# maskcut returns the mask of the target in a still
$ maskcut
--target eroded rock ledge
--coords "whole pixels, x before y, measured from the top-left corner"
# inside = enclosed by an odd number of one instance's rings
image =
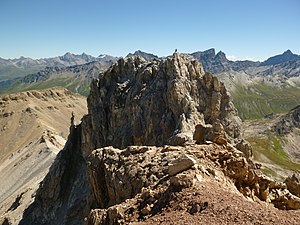
[[[255,164],[249,163],[240,151],[234,148],[229,151],[223,146],[215,144],[208,145],[192,145],[183,147],[175,146],[156,147],[142,146],[131,146],[121,150],[111,147],[106,147],[93,151],[89,158],[89,181],[96,201],[95,206],[86,220],[88,224],[98,225],[103,224],[127,224],[131,222],[144,220],[162,212],[169,207],[170,203],[177,193],[182,192],[188,192],[189,189],[194,189],[209,182],[214,182],[216,186],[221,185],[227,188],[227,192],[236,193],[238,196],[239,190],[246,197],[255,201],[265,201],[274,204],[275,207],[282,209],[300,209],[300,198],[293,195],[287,190],[284,183],[277,182],[263,175]],[[204,202],[198,206],[190,205],[179,209],[194,213],[203,210],[207,207],[211,207],[211,202]]]

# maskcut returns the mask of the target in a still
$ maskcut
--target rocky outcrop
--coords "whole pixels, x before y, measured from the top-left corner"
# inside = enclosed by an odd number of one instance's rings
[[[290,176],[284,181],[287,186],[288,190],[293,194],[299,197],[300,197],[300,173],[295,173]]]
[[[247,161],[238,150],[234,148],[228,151],[225,146],[214,144],[209,145],[169,146],[160,147],[144,146],[130,146],[123,150],[107,147],[95,150],[89,157],[89,181],[96,199],[95,208],[91,210],[87,220],[87,224],[96,225],[105,224],[125,224],[146,219],[166,211],[170,204],[174,203],[175,196],[192,188],[194,193],[201,185],[206,185],[212,181],[216,185],[226,185],[232,188],[234,184],[238,190],[250,199],[258,199],[272,203],[277,207],[283,209],[300,209],[300,199],[290,193],[284,184],[273,180],[261,174],[257,166]],[[210,207],[211,202],[203,202],[182,206],[177,202],[177,207],[181,207],[181,211],[187,211],[191,214],[198,213]],[[231,191],[239,193],[234,187]]]
[[[182,147],[178,146],[166,146],[162,147],[144,146],[130,146],[123,150],[116,149],[112,147],[107,147],[93,151],[89,158],[89,181],[92,187],[92,191],[95,195],[96,204],[98,207],[90,212],[87,220],[89,224],[126,224],[139,218],[143,218],[161,211],[168,203],[172,194],[180,191],[185,187],[192,186],[195,181],[196,176],[194,172],[195,170],[199,172],[198,179],[201,179],[205,171],[205,168],[198,169],[198,161],[197,156],[203,156],[204,152],[214,149],[210,146],[204,150],[197,146]],[[193,175],[184,173],[189,170]],[[137,196],[138,199],[131,199]]]
[[[229,143],[241,137],[239,128],[240,120],[227,92],[223,84],[211,75],[204,72],[201,64],[188,55],[174,53],[174,55],[165,59],[148,62],[139,57],[121,59],[102,75],[99,79],[92,82],[91,92],[88,98],[89,115],[83,119],[83,125],[88,132],[83,133],[84,151],[87,156],[90,151],[99,147],[110,146],[121,148],[131,145],[156,145],[160,146],[165,144],[182,145],[193,140],[193,133],[197,124],[214,124],[217,120],[224,129],[224,137]]]
[[[105,208],[122,202],[129,198],[131,198],[141,191],[142,187],[147,187],[157,182],[168,175],[168,166],[170,162],[176,159],[177,154],[168,154],[167,151],[164,155],[154,147],[140,146],[142,147],[132,146],[122,150],[116,149],[112,147],[107,147],[93,151],[89,158],[89,180],[92,188],[92,192],[95,196],[96,204],[97,208]]]
[[[291,210],[300,209],[300,198],[290,193],[285,184],[281,182],[276,181],[262,174],[260,170],[258,165],[252,163],[251,161],[249,162],[243,157],[232,157],[232,154],[229,152],[220,152],[219,156],[216,158],[221,165],[225,174],[229,177],[233,179],[238,190],[244,195],[251,198],[257,197],[261,200],[274,204],[275,208]],[[212,160],[216,160],[213,157]]]
[[[294,128],[300,128],[300,106],[298,106],[293,109],[287,114],[283,116],[280,119],[273,127],[273,130],[279,135],[285,135],[293,131]]]

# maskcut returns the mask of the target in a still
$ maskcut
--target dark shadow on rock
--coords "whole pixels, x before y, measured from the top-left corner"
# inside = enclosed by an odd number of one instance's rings
[[[89,188],[87,178],[87,171],[86,164],[81,151],[81,125],[76,126],[72,126],[70,130],[71,130],[68,140],[64,148],[57,156],[48,173],[40,185],[36,193],[35,201],[24,211],[23,217],[19,224],[22,225],[29,225],[71,224],[73,225],[78,224],[83,224],[83,219],[87,211],[87,200],[89,193]]]

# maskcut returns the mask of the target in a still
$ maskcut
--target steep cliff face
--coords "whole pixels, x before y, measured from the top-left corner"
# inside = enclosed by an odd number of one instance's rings
[[[51,167],[50,167],[49,172],[42,182],[36,194],[35,201],[24,211],[23,218],[19,224],[22,225],[26,225],[30,224],[33,225],[64,224],[83,224],[84,215],[88,212],[87,204],[89,189],[86,173],[86,163],[82,156],[81,149],[81,125],[77,126],[71,126],[70,134],[67,142],[63,150],[58,155]]]
[[[165,59],[148,62],[139,57],[121,59],[115,64],[98,79],[93,81],[91,90],[88,100],[89,115],[83,119],[83,139],[84,151],[87,156],[96,147],[111,146],[122,148],[131,145],[155,145],[160,146],[165,144],[180,145],[192,141],[193,133],[197,124],[213,124],[219,121],[224,128],[227,138],[230,142],[241,137],[239,127],[240,120],[223,84],[209,74],[204,73],[201,63],[187,55],[177,53]]]

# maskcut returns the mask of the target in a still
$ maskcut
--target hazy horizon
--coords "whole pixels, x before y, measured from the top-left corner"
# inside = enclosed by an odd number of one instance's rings
[[[136,51],[140,51],[145,52],[142,49],[138,49],[133,52],[128,52],[127,54],[123,55],[112,55],[104,53],[100,53],[97,55],[87,54],[89,53],[84,52],[78,53],[70,52],[66,52],[60,55],[57,55],[39,58],[35,58],[28,56],[23,56],[23,55],[16,58],[4,58],[0,56],[0,58],[10,60],[18,59],[22,57],[29,58],[36,60],[44,59],[48,58],[52,58],[62,56],[68,53],[74,54],[75,55],[79,55],[86,54],[96,58],[97,57],[98,57],[101,55],[107,55],[115,57],[126,57],[129,53],[133,53]],[[229,55],[224,52],[226,56],[227,59],[231,61],[242,61],[247,60],[254,61],[258,61],[262,62],[273,56],[275,55],[273,55],[261,60],[257,60],[250,58],[244,58],[240,59],[235,57],[236,56]],[[168,55],[158,55],[156,53],[152,52],[146,52],[146,53],[157,55],[158,57],[166,57],[172,55],[174,51]],[[195,52],[201,51],[202,52],[210,49],[205,49],[203,50],[199,50],[191,52],[184,52],[178,51],[185,54],[191,54]],[[215,49],[215,53],[217,54],[220,50],[219,51]],[[279,55],[283,53],[282,51],[281,53],[277,53],[276,55]],[[293,54],[299,54],[297,53],[292,51]],[[291,50],[289,49],[288,49],[284,51]]]

